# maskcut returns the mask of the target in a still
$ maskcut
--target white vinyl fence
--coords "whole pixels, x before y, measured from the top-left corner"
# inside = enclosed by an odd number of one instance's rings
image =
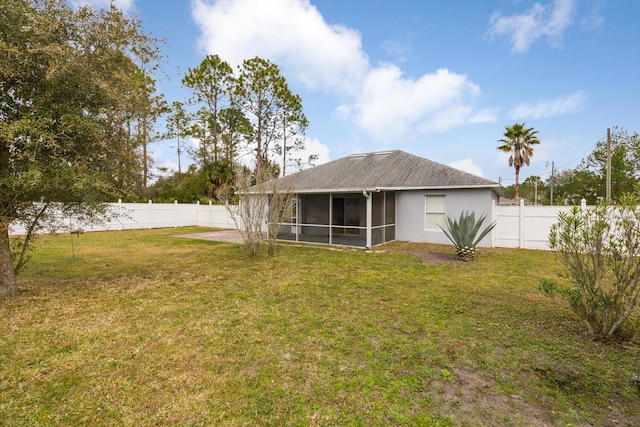
[[[122,215],[100,225],[87,225],[68,223],[74,227],[87,231],[97,231],[196,226],[231,229],[235,229],[236,225],[230,215],[226,207],[221,205],[182,204],[132,203],[119,203],[110,204]],[[550,227],[557,221],[558,213],[564,211],[569,211],[572,206],[526,206],[522,203],[518,206],[502,206],[493,204],[493,220],[497,222],[493,232],[492,247],[537,249],[548,250],[548,239]],[[18,227],[11,227],[10,234],[25,234],[25,230]],[[587,204],[583,201],[581,206],[584,210]]]
[[[560,212],[569,212],[573,206],[525,206],[522,199],[519,206],[502,206],[493,204],[493,217],[496,222],[496,226],[494,229],[492,247],[519,248],[550,250],[548,240],[550,227],[556,223]],[[586,203],[583,198],[581,205],[581,209],[587,209]]]
[[[118,215],[106,222],[98,225],[74,224],[71,219],[65,222],[76,229],[80,228],[84,231],[98,231],[121,230],[197,226],[217,228],[235,229],[236,226],[226,207],[222,205],[181,204],[176,203],[170,204],[150,203],[113,203],[109,204]],[[17,235],[25,234],[25,230],[20,227],[12,226],[9,233]]]

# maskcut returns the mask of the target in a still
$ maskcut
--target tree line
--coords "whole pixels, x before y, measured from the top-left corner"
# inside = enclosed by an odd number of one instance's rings
[[[155,92],[155,83],[151,75],[159,64],[158,40],[142,32],[140,22],[125,15],[115,7],[96,11],[88,7],[70,8],[64,0],[4,0],[0,6],[0,296],[16,289],[15,274],[26,264],[29,244],[41,228],[57,221],[54,211],[67,215],[90,218],[106,213],[101,202],[144,192],[148,169],[147,146],[154,139],[153,126],[163,101]],[[8,228],[12,222],[21,223],[28,232],[23,239],[9,239]]]
[[[16,275],[28,260],[30,244],[42,229],[65,229],[58,219],[60,215],[78,218],[86,223],[110,215],[104,202],[116,200],[143,200],[166,184],[163,180],[153,183],[148,145],[158,140],[175,136],[180,156],[186,152],[196,163],[185,172],[180,170],[165,182],[176,182],[175,189],[192,201],[201,197],[215,197],[222,188],[227,195],[233,192],[233,177],[239,165],[256,176],[275,177],[296,161],[293,152],[304,147],[303,135],[308,123],[303,113],[301,98],[291,92],[275,64],[260,58],[248,59],[234,73],[229,65],[216,56],[207,56],[198,67],[188,70],[182,82],[194,95],[186,102],[169,103],[157,91],[154,77],[162,62],[159,46],[163,42],[145,33],[139,20],[124,14],[116,6],[97,10],[87,6],[72,8],[63,0],[4,0],[0,5],[0,296],[16,291]],[[9,225],[20,224],[28,233],[24,236],[9,238]],[[167,116],[167,130],[159,129],[160,119]],[[195,148],[185,142],[186,137],[200,141]],[[198,108],[190,114],[186,107]]]
[[[245,60],[235,73],[231,66],[217,55],[207,55],[197,68],[189,68],[181,83],[192,91],[192,96],[185,102],[174,101],[168,111],[166,137],[175,139],[178,158],[178,172],[166,177],[160,178],[150,190],[149,196],[157,200],[188,202],[200,199],[219,200],[221,192],[225,192],[234,184],[237,167],[251,165],[257,170],[269,170],[272,177],[286,174],[288,167],[311,163],[315,158],[314,154],[304,159],[295,155],[305,148],[303,137],[308,124],[299,95],[292,93],[276,64],[258,57]],[[186,153],[195,163],[182,172],[182,156]],[[196,145],[185,143],[187,139],[198,141]],[[189,114],[185,107],[194,107],[195,111]]]

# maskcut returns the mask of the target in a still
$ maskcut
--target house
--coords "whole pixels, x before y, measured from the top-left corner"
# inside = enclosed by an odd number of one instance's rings
[[[364,247],[368,248],[394,240],[418,242],[450,243],[438,225],[444,225],[445,215],[457,216],[463,211],[475,211],[477,217],[485,213],[491,221],[493,204],[497,203],[502,191],[498,183],[398,150],[352,155],[278,179],[278,188],[293,188],[295,196],[291,219],[280,226],[278,239]],[[480,243],[484,246],[490,246],[491,238],[490,234]]]

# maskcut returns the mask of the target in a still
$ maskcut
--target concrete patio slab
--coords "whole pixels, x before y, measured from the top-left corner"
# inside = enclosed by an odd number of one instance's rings
[[[222,242],[236,243],[240,244],[244,242],[241,235],[238,230],[221,230],[223,231],[218,231],[198,233],[194,233],[178,235],[173,237],[207,240]]]

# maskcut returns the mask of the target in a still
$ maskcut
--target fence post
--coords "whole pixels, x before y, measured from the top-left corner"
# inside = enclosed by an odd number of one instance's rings
[[[195,221],[197,226],[199,226],[199,222],[200,200],[197,200],[196,205],[196,221]]]
[[[581,209],[582,211],[586,210],[587,206],[586,204],[586,200],[584,199],[585,198],[581,199]]]
[[[496,228],[498,225],[497,222],[496,203],[495,199],[492,199],[491,204],[492,221],[490,222],[496,222],[496,227],[495,226],[491,233],[491,248],[495,247],[496,235]]]
[[[174,228],[177,228],[178,226],[179,214],[178,201],[176,200],[174,200],[175,212],[175,217]]]
[[[519,248],[524,248],[524,199],[520,199],[519,204]]]
[[[213,228],[214,218],[214,214],[212,204],[212,200],[209,200],[209,225],[212,229]]]
[[[119,223],[119,231],[121,231],[124,229],[124,225],[122,220],[120,219],[120,215],[118,215],[117,219]],[[119,213],[123,212],[122,201],[122,199],[118,199],[118,213]]]
[[[151,198],[148,200],[149,208],[149,214],[148,219],[149,223],[148,225],[148,229],[151,229],[152,227],[153,222],[152,211],[153,208],[152,203],[153,203]]]

